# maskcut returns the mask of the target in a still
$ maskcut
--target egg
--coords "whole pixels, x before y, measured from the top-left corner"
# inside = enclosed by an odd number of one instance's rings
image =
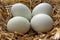
[[[53,10],[51,5],[47,3],[41,3],[39,4],[34,8],[32,12],[32,16],[36,15],[37,14],[42,13],[50,15],[52,14],[52,10]]]
[[[13,31],[19,32],[24,34],[25,33],[30,29],[30,25],[29,21],[25,18],[23,17],[17,16],[12,18],[8,21],[7,26],[7,30],[11,32],[15,32]]]
[[[17,3],[13,5],[12,4],[11,11],[11,12],[14,17],[17,16],[21,16],[27,18],[29,21],[31,18],[31,12],[29,8],[25,5],[21,3]]]
[[[41,13],[43,14],[38,14],[34,16],[31,20],[31,25],[32,29],[36,31],[37,32],[46,32],[50,31],[53,27],[53,20],[49,15],[45,14]]]

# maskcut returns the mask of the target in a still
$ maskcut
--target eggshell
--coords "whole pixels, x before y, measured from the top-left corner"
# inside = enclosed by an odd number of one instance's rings
[[[52,24],[53,26],[53,21],[51,17],[46,14],[38,14],[34,16],[31,20],[31,25],[32,29],[36,31],[37,32],[47,32],[53,28]]]
[[[52,14],[52,6],[50,4],[46,3],[41,3],[39,4],[34,8],[32,12],[32,16],[36,15],[37,14],[42,13],[50,15]]]
[[[17,3],[13,5],[12,4],[11,11],[12,15],[15,16],[21,16],[27,18],[29,21],[31,18],[31,12],[29,8],[25,5],[21,3]]]
[[[20,17],[14,17],[8,21],[7,26],[7,30],[11,32],[15,32],[13,31],[19,32],[24,34],[25,33],[30,29],[30,24],[28,20],[26,18],[22,17],[18,16]]]

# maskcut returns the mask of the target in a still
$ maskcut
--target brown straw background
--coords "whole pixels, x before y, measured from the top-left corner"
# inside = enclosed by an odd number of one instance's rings
[[[0,0],[0,40],[59,40],[60,38],[60,0]],[[54,28],[50,31],[46,33],[38,33],[32,30],[33,29],[28,30],[30,31],[25,34],[22,34],[17,32],[13,32],[13,33],[8,31],[7,28],[7,26],[6,26],[9,19],[13,17],[10,11],[11,5],[15,4],[16,3],[22,3],[28,6],[30,9],[32,11],[34,7],[40,3],[43,3],[41,2],[46,2],[52,5],[53,9],[53,12],[51,16],[53,18],[54,22],[53,26]]]

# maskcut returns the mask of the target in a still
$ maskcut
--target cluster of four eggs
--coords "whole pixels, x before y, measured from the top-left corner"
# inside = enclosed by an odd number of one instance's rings
[[[51,17],[48,15],[51,15],[52,11],[52,8],[50,4],[46,3],[42,3],[38,5],[33,9],[32,14],[31,13],[31,12],[28,7],[23,4],[19,3],[15,3],[17,4],[12,5],[11,11],[13,16],[15,16],[9,20],[7,24],[7,27],[8,31],[14,32],[15,31],[19,32],[24,34],[25,33],[30,29],[30,24],[32,28],[32,29],[36,31],[37,32],[46,32],[52,29],[53,27],[52,28],[53,21]]]

